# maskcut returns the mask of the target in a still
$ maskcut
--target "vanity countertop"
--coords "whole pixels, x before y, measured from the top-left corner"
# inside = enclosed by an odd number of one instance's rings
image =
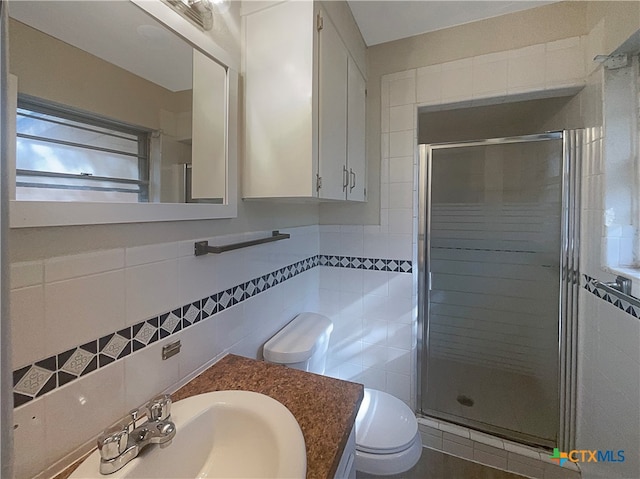
[[[364,387],[359,384],[301,371],[278,365],[229,354],[171,395],[174,402],[194,395],[221,390],[247,390],[261,393],[276,399],[288,408],[297,420],[303,433],[307,451],[307,479],[330,479],[334,477],[343,451],[355,420],[358,409],[363,398]],[[54,479],[66,479],[75,468],[75,464]]]

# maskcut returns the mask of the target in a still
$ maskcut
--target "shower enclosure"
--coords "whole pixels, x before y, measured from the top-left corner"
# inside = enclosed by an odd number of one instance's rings
[[[575,390],[575,353],[578,279],[577,262],[579,221],[577,199],[579,173],[576,159],[581,141],[581,131],[564,131],[544,134],[456,143],[421,145],[419,203],[419,348],[418,401],[420,413],[528,444],[546,447],[564,447],[571,444],[574,432]]]

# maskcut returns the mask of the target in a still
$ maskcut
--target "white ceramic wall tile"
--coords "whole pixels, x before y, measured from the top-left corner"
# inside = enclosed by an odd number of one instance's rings
[[[442,102],[451,102],[470,99],[472,98],[473,84],[472,74],[473,69],[472,58],[452,62],[442,63]]]
[[[463,427],[448,423],[444,422],[440,422],[439,425],[440,430],[465,438],[470,439],[470,434],[468,429]]]
[[[319,274],[320,287],[323,289],[328,290],[339,292],[341,288],[341,268],[327,267],[321,267]]]
[[[389,322],[387,326],[387,346],[391,348],[410,350],[412,343],[412,326],[413,325],[393,322]]]
[[[13,414],[14,468],[14,478],[31,478],[51,464],[58,458],[47,450],[45,439],[45,402],[41,399],[26,404],[14,410]]]
[[[217,274],[216,283],[216,289],[221,290],[227,289],[251,279],[248,274],[248,269],[246,265],[246,258],[241,250],[236,250],[216,255],[216,270]],[[273,243],[264,245],[264,256],[273,258],[272,266],[271,270],[275,270],[289,263],[283,251],[283,244]]]
[[[389,170],[388,175],[388,182],[393,183],[398,183],[413,182],[414,172],[414,160],[413,156],[403,157],[393,158],[388,161]]]
[[[411,351],[389,347],[386,348],[387,353],[386,362],[383,368],[387,371],[399,373],[409,376],[411,373]]]
[[[394,234],[411,235],[413,230],[413,212],[411,208],[400,208],[392,209],[390,208],[388,212],[389,216],[388,222],[389,226],[389,231]]]
[[[340,256],[362,256],[363,252],[363,241],[364,239],[362,230],[354,233],[346,232],[340,232]]]
[[[504,58],[503,60],[487,63],[483,62],[479,63],[474,62],[473,69],[473,79],[472,92],[473,98],[483,98],[489,96],[502,96],[507,94],[507,83],[508,61]]]
[[[415,104],[415,70],[412,75],[406,78],[401,78],[390,82],[389,87],[389,103],[391,107],[395,106],[411,104]]]
[[[568,84],[579,84],[584,82],[585,73],[584,58],[579,40],[576,42],[571,39],[567,39],[570,43],[554,42],[557,45],[552,49],[551,44],[547,44],[547,49],[545,61],[546,88],[551,88],[561,86]],[[558,48],[558,43],[569,45],[562,48]]]
[[[382,133],[388,133],[390,130],[390,116],[388,104],[388,98],[387,100],[387,105],[382,106],[381,109],[381,119],[380,117],[381,124],[380,128]],[[383,84],[388,85],[388,81]]]
[[[412,156],[417,143],[414,137],[416,131],[412,130],[406,130],[402,131],[397,131],[389,133],[389,158]]]
[[[493,454],[489,452],[479,449],[474,449],[473,454],[473,459],[476,461],[488,466],[504,470],[507,468],[507,458],[500,455]]]
[[[442,100],[442,68],[441,64],[434,65],[420,68],[417,71],[417,80],[416,84],[417,98],[416,97],[417,103],[427,105],[440,103]]]
[[[10,278],[11,280],[11,289],[22,288],[24,287],[37,285],[42,283],[44,279],[44,263],[41,261],[34,261],[32,262],[23,262],[11,264]]]
[[[119,361],[106,368],[101,369],[88,375],[80,381],[75,381],[59,388],[43,398],[45,402],[46,419],[45,434],[46,445],[45,450],[53,457],[59,458],[81,444],[85,443],[126,414],[124,368],[123,361]]]
[[[383,133],[381,136],[381,157],[384,158],[388,158],[389,156],[389,145],[390,141],[389,137],[389,133]]]
[[[223,351],[239,341],[245,336],[251,333],[253,326],[242,321],[244,305],[241,303],[224,310],[216,315],[213,319],[215,326],[214,330],[213,347],[215,351]]]
[[[363,240],[363,256],[367,258],[389,258],[389,238],[388,234],[382,233],[365,233]]]
[[[408,208],[413,208],[413,186],[412,182],[407,182],[405,183],[391,183],[389,186],[389,209]]]
[[[394,301],[398,301],[399,304],[403,302],[399,300],[411,300],[414,287],[413,289],[413,278],[411,274],[390,272],[388,277],[389,285],[389,296],[391,296]],[[411,305],[411,301],[405,301],[400,310],[404,312],[405,307]]]
[[[179,354],[166,360],[162,360],[162,347],[168,343],[182,339],[182,333],[157,342],[128,356],[123,360],[124,366],[125,396],[125,405],[127,409],[131,409],[142,406],[145,402],[174,384],[180,379],[179,370],[180,356],[189,354],[187,344],[183,343]],[[101,369],[96,374],[101,373]]]
[[[386,82],[391,83],[396,80],[406,79],[410,79],[415,77],[415,69],[410,69],[412,70],[407,70],[384,75],[381,80],[383,83]]]
[[[381,80],[381,109],[385,109],[389,107],[389,95],[390,79],[385,76],[383,76]]]
[[[361,375],[360,376],[360,380],[364,385],[365,387],[380,390],[384,390],[386,386],[386,373],[384,370],[376,368],[368,368],[364,367]]]
[[[180,304],[186,304],[205,297],[213,292],[224,289],[218,283],[218,263],[216,255],[209,255],[197,257],[193,255],[180,257],[178,263],[179,300]]]
[[[391,301],[387,295],[368,295],[363,298],[363,307],[364,309],[363,314],[367,320],[377,320],[384,321],[383,332],[384,337],[386,338],[386,322],[392,319],[389,310],[389,304]]]
[[[531,459],[509,452],[507,460],[507,469],[508,471],[527,476],[537,478],[542,478],[544,474],[544,465],[542,462]]]
[[[393,224],[393,228],[390,227],[389,242],[389,259],[408,259],[413,257],[412,254],[413,237],[411,233],[411,210],[402,210],[403,218],[398,218],[396,217],[398,210],[390,210],[390,214],[393,214],[394,220],[389,222]],[[403,225],[398,223],[402,221],[406,222]],[[403,230],[407,233],[400,234]],[[407,227],[407,223],[409,223],[409,227]]]
[[[508,76],[507,85],[509,93],[515,93],[526,90],[540,89],[544,89],[545,85],[545,44],[541,44],[514,50],[508,61]]]
[[[363,290],[363,276],[364,272],[363,270],[347,268],[337,268],[340,274],[340,279],[341,291],[345,292],[356,293],[362,296]]]
[[[361,318],[363,314],[363,299],[361,293],[353,293],[344,291],[340,291],[340,316],[344,316],[346,318]]]
[[[505,450],[515,453],[521,456],[529,457],[539,461],[541,458],[539,450],[527,447],[519,444],[513,443],[509,441],[504,441],[504,446]]]
[[[320,232],[320,254],[329,255],[341,255],[341,236],[339,231],[335,232]]]
[[[443,437],[443,451],[456,456],[466,459],[473,460],[473,448],[469,446],[458,443],[450,440]]]
[[[387,327],[388,321],[376,318],[372,315],[364,315],[362,322],[362,331],[361,336],[364,343],[387,347],[386,346],[387,334]]]
[[[124,249],[115,249],[113,250],[100,251],[76,255],[52,258],[45,261],[45,282],[51,282],[65,280],[114,270],[123,268],[125,264],[124,259]]]
[[[384,370],[386,367],[388,360],[388,348],[375,344],[371,344],[363,341],[362,346],[362,363],[365,368],[376,368]],[[397,371],[401,373],[405,371]]]
[[[366,271],[363,277],[363,291],[364,297],[375,296],[387,297],[389,291],[388,276],[390,273],[383,271]]]
[[[340,292],[335,290],[323,289],[321,288],[319,292],[319,313],[326,315],[330,317],[336,316],[340,311],[340,303],[339,305]]]
[[[385,184],[390,182],[390,158],[381,158],[380,165],[380,180],[381,184]],[[364,228],[371,226],[372,225],[365,225]]]
[[[132,325],[144,319],[150,318],[170,310],[179,304],[178,259],[130,267],[125,270],[126,319],[128,325]]]
[[[387,183],[381,183],[380,188],[380,207],[383,208],[388,209],[389,207],[389,195],[390,197],[389,188],[389,184]]]
[[[133,266],[173,259],[177,259],[178,255],[178,243],[163,243],[159,244],[155,244],[137,247],[125,248],[125,266]]]
[[[111,272],[82,277],[75,279],[45,284],[45,324],[46,346],[43,352],[45,357],[62,352],[70,348],[125,327],[125,278],[124,269]]]
[[[416,124],[416,115],[417,115],[414,103],[410,103],[412,104],[391,107],[389,110],[389,130],[390,132],[414,129]]]
[[[44,354],[47,337],[43,333],[45,325],[44,286],[40,285],[11,290],[10,294],[11,324],[12,364],[14,370],[41,359],[45,358]]]
[[[471,440],[475,441],[482,444],[487,445],[487,447],[491,447],[499,449],[504,449],[504,442],[500,439],[496,437],[473,430],[470,430],[470,436]]]
[[[404,402],[411,407],[412,400],[411,399],[411,383],[409,375],[400,374],[388,371],[386,373],[386,385],[385,392],[393,395]]]

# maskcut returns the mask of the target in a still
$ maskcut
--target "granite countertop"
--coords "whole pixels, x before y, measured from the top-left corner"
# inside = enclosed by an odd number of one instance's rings
[[[229,390],[246,390],[265,394],[277,400],[287,407],[298,421],[304,437],[307,451],[307,479],[330,479],[334,477],[343,451],[354,423],[357,412],[363,397],[364,387],[360,384],[335,379],[230,354],[223,358],[171,395],[174,402],[195,395],[214,391]],[[74,464],[54,479],[66,479],[78,465]]]

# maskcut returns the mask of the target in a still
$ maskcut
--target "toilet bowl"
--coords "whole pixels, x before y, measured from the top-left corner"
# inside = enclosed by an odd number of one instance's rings
[[[378,475],[400,474],[412,468],[419,460],[422,450],[422,444],[415,415],[404,402],[386,392],[365,388],[364,397],[356,418],[356,455],[355,462],[356,470],[366,473]],[[282,364],[298,369],[320,374],[324,374],[329,338],[334,326],[328,317],[319,314],[306,312],[298,315],[264,345],[264,359],[269,362]]]
[[[404,402],[385,392],[372,389],[365,388],[364,397],[356,418],[356,469],[362,472],[379,475],[398,474],[406,471],[414,466],[420,458],[422,447],[421,438],[415,416],[411,410]]]

